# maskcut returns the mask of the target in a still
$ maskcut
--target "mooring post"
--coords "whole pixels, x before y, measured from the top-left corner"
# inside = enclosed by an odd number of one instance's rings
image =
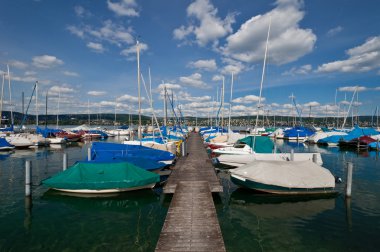
[[[91,148],[90,147],[88,148],[87,157],[88,161],[91,161]]]
[[[346,191],[346,197],[351,197],[352,189],[352,179],[353,167],[353,163],[351,162],[347,162],[347,174]]]
[[[291,149],[290,157],[290,161],[294,161],[294,149]]]
[[[312,159],[313,163],[317,163],[318,159],[318,155],[315,153],[314,152]]]
[[[183,141],[181,147],[181,152],[183,157],[186,156],[186,141]]]
[[[68,162],[68,158],[67,153],[63,153],[63,171],[67,169]]]
[[[31,195],[31,162],[30,160],[26,160],[25,163],[25,195],[26,197],[30,197]]]

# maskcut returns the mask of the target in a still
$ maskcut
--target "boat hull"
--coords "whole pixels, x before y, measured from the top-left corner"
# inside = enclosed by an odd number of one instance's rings
[[[284,195],[300,195],[323,194],[334,194],[337,192],[332,188],[290,188],[279,186],[265,184],[256,182],[252,180],[235,175],[231,175],[231,181],[235,184],[239,186],[266,193]]]
[[[156,183],[151,183],[153,184],[150,184],[143,186],[128,188],[121,188],[103,189],[99,190],[83,189],[68,189],[54,188],[50,188],[58,191],[74,193],[89,194],[98,194],[115,193],[131,191],[145,189],[150,189],[154,187]]]

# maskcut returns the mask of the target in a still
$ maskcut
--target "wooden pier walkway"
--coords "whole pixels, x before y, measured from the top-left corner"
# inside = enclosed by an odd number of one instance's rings
[[[216,174],[204,147],[201,139],[198,134],[190,134],[187,143],[187,151],[188,155],[179,159],[171,176],[170,176],[164,189],[164,193],[174,193],[161,233],[159,240],[156,247],[156,252],[167,251],[226,251],[220,227],[218,221],[212,196],[212,192],[222,192],[223,189]]]

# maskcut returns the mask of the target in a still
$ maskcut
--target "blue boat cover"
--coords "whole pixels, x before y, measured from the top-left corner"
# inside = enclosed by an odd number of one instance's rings
[[[15,147],[9,143],[5,138],[0,137],[0,148],[5,147]]]
[[[54,137],[56,133],[59,133],[64,131],[60,129],[55,129],[44,127],[46,128],[41,128],[37,126],[36,128],[36,132],[37,134],[41,134],[42,136],[46,138],[47,137]]]
[[[297,126],[290,129],[284,131],[284,136],[285,138],[292,137],[305,137],[310,136],[314,134],[314,131],[308,128],[300,126]]]
[[[175,157],[175,155],[169,152],[150,148],[139,145],[131,145],[125,144],[111,143],[93,142],[91,149],[92,159],[95,159],[96,156],[102,156],[102,158],[109,158],[118,157],[127,158],[131,157],[147,159],[153,161],[162,161],[173,160]]]

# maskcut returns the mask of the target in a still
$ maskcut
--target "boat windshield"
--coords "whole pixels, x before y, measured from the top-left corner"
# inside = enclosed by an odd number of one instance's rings
[[[233,147],[236,148],[244,148],[246,144],[244,143],[235,143]]]

